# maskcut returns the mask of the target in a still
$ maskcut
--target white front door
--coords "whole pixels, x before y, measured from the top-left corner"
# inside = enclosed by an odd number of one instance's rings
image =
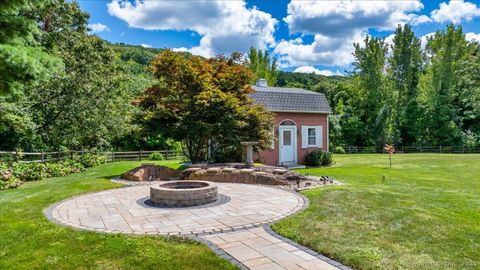
[[[295,155],[296,147],[296,128],[294,127],[282,127],[282,125],[279,129],[280,136],[279,140],[280,148],[280,164],[287,163],[295,163],[296,161],[296,153]]]

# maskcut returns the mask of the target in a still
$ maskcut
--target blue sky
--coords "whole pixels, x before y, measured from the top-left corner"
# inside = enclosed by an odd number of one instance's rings
[[[341,74],[351,68],[353,42],[360,42],[366,34],[383,37],[389,40],[396,25],[406,23],[411,24],[417,36],[425,40],[429,34],[443,28],[450,23],[461,24],[468,39],[480,41],[480,0],[470,1],[424,1],[416,0],[394,1],[337,1],[245,0],[186,0],[146,1],[107,0],[103,1],[79,1],[81,8],[90,14],[90,31],[113,43],[123,43],[184,51],[208,57],[218,54],[228,54],[234,51],[246,51],[250,46],[267,50],[277,57],[283,70],[302,72],[313,72],[326,75]]]

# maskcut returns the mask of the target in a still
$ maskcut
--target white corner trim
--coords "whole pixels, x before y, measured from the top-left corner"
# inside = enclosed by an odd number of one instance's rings
[[[326,124],[326,145],[325,150],[326,148],[326,152],[329,152],[329,115],[327,115]]]

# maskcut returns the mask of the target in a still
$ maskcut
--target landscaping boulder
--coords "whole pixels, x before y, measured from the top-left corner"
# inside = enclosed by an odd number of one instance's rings
[[[180,171],[168,167],[151,164],[143,164],[142,166],[138,167],[127,172],[121,175],[122,179],[133,181],[150,181],[171,180],[177,180],[179,177]]]

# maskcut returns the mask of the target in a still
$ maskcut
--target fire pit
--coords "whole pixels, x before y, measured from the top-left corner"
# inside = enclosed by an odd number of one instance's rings
[[[201,181],[171,181],[160,185],[150,186],[150,200],[154,203],[161,206],[178,207],[196,206],[214,202],[217,200],[217,186],[211,182]]]

